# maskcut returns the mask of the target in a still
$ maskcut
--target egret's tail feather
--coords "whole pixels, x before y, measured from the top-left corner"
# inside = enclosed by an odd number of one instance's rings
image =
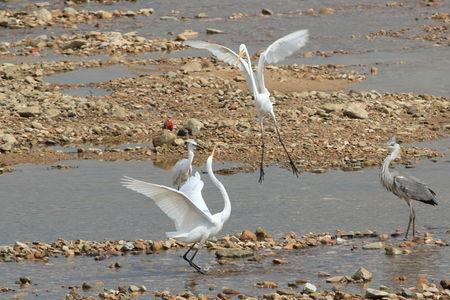
[[[166,236],[169,238],[177,239],[181,239],[187,236],[187,233],[177,232],[179,231],[175,231],[171,232],[166,232]]]

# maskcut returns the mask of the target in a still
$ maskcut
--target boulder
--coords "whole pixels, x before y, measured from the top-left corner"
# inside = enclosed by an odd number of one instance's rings
[[[344,110],[344,115],[350,118],[361,119],[367,119],[368,117],[368,113],[365,109],[365,107],[363,104],[359,103],[350,103]]]
[[[366,269],[362,267],[361,267],[352,275],[352,279],[356,281],[370,281],[372,278],[372,273],[371,273]]]
[[[165,144],[172,145],[177,137],[174,133],[168,130],[164,129],[155,137],[153,138],[152,142],[155,148],[156,147],[161,146]]]
[[[195,118],[191,118],[185,123],[184,128],[188,130],[191,135],[196,135],[204,126],[202,122]]]

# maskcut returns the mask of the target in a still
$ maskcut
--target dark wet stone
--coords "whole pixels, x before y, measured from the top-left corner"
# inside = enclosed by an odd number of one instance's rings
[[[413,298],[417,295],[414,292],[407,288],[402,288],[401,291],[401,295],[407,298]]]
[[[183,137],[188,135],[189,133],[189,132],[186,128],[182,128],[177,132],[177,136],[181,136]]]
[[[273,15],[273,13],[270,9],[264,8],[263,8],[261,12],[263,15]]]
[[[88,290],[92,288],[93,287],[89,284],[85,282],[82,284],[82,289],[84,290]]]
[[[450,279],[444,279],[446,280],[441,280],[440,283],[442,287],[442,288],[446,289],[450,289]]]
[[[19,283],[22,284],[31,284],[31,279],[28,277],[20,277],[19,279]]]
[[[277,294],[281,295],[285,295],[290,296],[294,295],[297,293],[291,288],[287,288],[285,289],[281,289],[277,290]]]

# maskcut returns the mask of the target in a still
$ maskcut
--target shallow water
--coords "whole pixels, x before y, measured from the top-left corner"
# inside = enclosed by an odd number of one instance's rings
[[[216,293],[226,286],[248,293],[260,295],[271,291],[257,289],[252,286],[260,280],[274,280],[284,286],[290,281],[305,279],[323,288],[328,287],[323,279],[317,277],[318,270],[336,274],[350,275],[361,265],[375,274],[370,286],[376,287],[382,284],[395,288],[399,285],[414,285],[420,273],[435,282],[450,275],[450,252],[447,247],[439,248],[424,246],[412,254],[395,257],[387,257],[383,251],[350,250],[351,246],[342,245],[334,247],[320,247],[311,249],[280,252],[276,257],[284,257],[291,263],[272,267],[271,256],[257,263],[238,259],[230,265],[218,266],[211,253],[201,251],[198,262],[211,265],[210,276],[200,276],[191,271],[180,257],[183,251],[170,251],[159,254],[117,257],[93,263],[93,258],[52,258],[47,265],[29,262],[0,264],[0,286],[12,286],[19,276],[30,276],[35,284],[30,290],[35,290],[39,297],[58,297],[67,293],[67,286],[103,281],[106,288],[115,288],[119,285],[144,284],[152,290],[165,289],[176,292],[185,290],[207,293],[210,284],[217,285]],[[125,175],[160,184],[170,184],[170,172],[153,166],[150,161],[68,161],[63,164],[76,167],[65,170],[57,170],[44,166],[22,165],[14,172],[0,177],[0,229],[0,244],[9,244],[17,240],[26,241],[40,240],[51,241],[59,237],[67,239],[158,239],[164,237],[164,232],[172,229],[173,225],[150,200],[120,186],[120,178]],[[368,229],[389,233],[398,228],[405,228],[408,217],[407,205],[380,187],[377,168],[354,172],[331,171],[324,174],[303,173],[298,180],[283,168],[271,167],[267,169],[265,183],[257,185],[257,173],[250,173],[218,177],[228,189],[232,203],[232,216],[224,226],[223,234],[263,226],[276,236],[291,231],[299,233],[331,231],[338,229],[361,231]],[[430,231],[435,238],[449,240],[450,218],[449,186],[450,164],[447,157],[433,162],[426,159],[410,170],[397,165],[398,170],[420,178],[431,185],[439,197],[439,207],[416,204],[418,231]],[[206,175],[202,175],[205,182],[204,196],[212,212],[220,211],[223,205],[216,188],[212,187]],[[449,154],[450,140],[427,144]],[[116,271],[107,267],[117,260],[124,266]],[[360,292],[363,286],[349,285],[340,288]],[[408,279],[404,282],[393,281],[394,277],[403,275]],[[215,170],[228,166],[216,162]],[[192,280],[199,284],[190,288]],[[354,241],[358,246],[363,241]]]
[[[78,87],[76,88],[69,88],[63,89],[62,88],[61,93],[73,96],[85,97],[88,96],[102,96],[109,95],[111,92],[105,89],[100,88],[86,87]]]

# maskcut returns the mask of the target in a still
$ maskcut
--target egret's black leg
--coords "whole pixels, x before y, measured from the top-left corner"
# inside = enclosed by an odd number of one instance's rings
[[[261,184],[263,182],[265,173],[264,172],[264,157],[265,147],[264,134],[263,121],[260,122],[261,138],[261,151],[260,170],[260,176],[258,182]]]
[[[199,250],[199,247],[194,253],[189,261],[190,265],[195,268],[198,272],[202,274],[206,274],[198,265],[193,262],[193,261]]]
[[[187,256],[196,244],[195,242],[186,252],[183,256],[183,259],[187,261],[188,262],[189,262],[189,258],[188,260]]]
[[[411,206],[412,208],[412,223],[413,227],[412,225],[413,231],[413,239],[415,236],[415,232],[416,234],[415,228],[415,224],[416,214],[415,210],[413,206]]]
[[[297,176],[295,177],[299,177],[299,172],[288,151],[283,141],[282,140],[281,136],[277,123],[276,119],[274,117],[274,123],[277,134],[280,142],[285,152],[288,157],[292,170],[293,174]]]

